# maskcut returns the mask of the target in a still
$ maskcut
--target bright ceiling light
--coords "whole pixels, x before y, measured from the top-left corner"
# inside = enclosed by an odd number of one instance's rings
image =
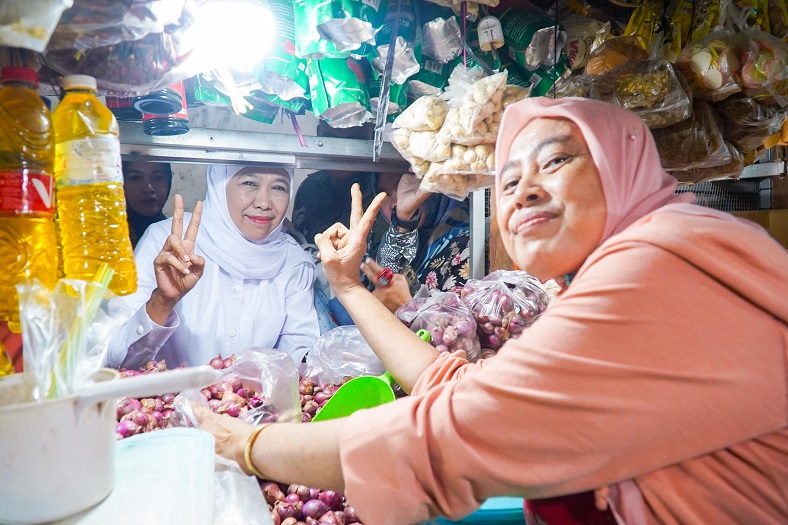
[[[204,0],[197,5],[196,19],[194,24],[195,50],[203,71],[225,68],[229,70],[249,72],[265,58],[275,37],[276,25],[272,14],[261,0]]]

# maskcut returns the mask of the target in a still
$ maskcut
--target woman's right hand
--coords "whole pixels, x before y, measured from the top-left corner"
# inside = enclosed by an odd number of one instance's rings
[[[319,257],[323,264],[325,274],[335,294],[339,296],[344,292],[361,285],[359,271],[362,258],[366,250],[367,237],[381,205],[386,197],[386,193],[381,193],[376,196],[365,212],[363,208],[361,191],[358,184],[353,184],[351,189],[352,203],[349,230],[342,223],[337,223],[330,227],[323,233],[315,236],[315,243],[319,249]]]
[[[183,232],[183,200],[181,196],[176,194],[174,200],[174,207],[171,233],[167,238],[161,250],[154,260],[154,270],[157,286],[152,293],[147,305],[147,311],[152,320],[160,325],[164,325],[171,311],[175,306],[197,283],[203,273],[205,263],[204,258],[194,253],[195,241],[199,228],[202,209],[202,202],[198,201],[193,212],[184,237]]]

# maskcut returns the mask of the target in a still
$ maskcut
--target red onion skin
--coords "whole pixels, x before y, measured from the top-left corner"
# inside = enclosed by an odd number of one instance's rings
[[[119,419],[125,415],[133,411],[141,409],[141,404],[137,399],[133,398],[122,398],[118,403],[116,409],[117,419]]]
[[[310,517],[306,517],[304,521],[305,525],[318,525],[319,521],[316,519]]]
[[[329,490],[320,493],[318,497],[319,500],[326,504],[329,509],[333,511],[341,509],[343,504],[343,496],[336,492]]]
[[[347,505],[344,510],[345,521],[347,524],[358,523],[358,518],[354,507]]]
[[[289,517],[287,518],[286,518],[281,521],[281,525],[297,525],[298,521],[295,517]]]
[[[229,403],[224,406],[224,413],[232,417],[238,417],[241,412],[240,408],[237,404],[233,403]]]
[[[213,397],[217,399],[221,399],[224,394],[230,389],[228,383],[224,382],[220,382],[222,383],[217,383],[210,386],[209,389]]]
[[[317,520],[327,512],[329,511],[327,505],[323,502],[317,499],[310,499],[304,503],[303,507],[302,512],[305,518],[311,518]]]
[[[251,392],[249,389],[243,387],[236,390],[235,394],[245,399],[248,399]]]
[[[340,510],[336,510],[335,512],[334,510],[334,515],[339,525],[345,525],[346,521],[345,515],[344,511]]]
[[[233,353],[230,357],[224,359],[223,362],[223,366],[224,368],[228,368],[232,366],[234,362],[235,356]]]
[[[244,386],[241,380],[238,376],[230,376],[226,381],[230,388],[228,389],[235,393],[236,391]]]
[[[325,403],[329,398],[322,398],[321,396],[322,401],[313,400],[305,402],[302,408],[302,412],[309,414],[310,416],[314,416],[317,409],[321,403]]]
[[[259,396],[255,396],[250,399],[249,400],[249,405],[253,408],[257,408],[263,405],[263,401]]]
[[[313,417],[309,414],[305,412],[303,412],[302,415],[302,423],[304,423],[311,422],[312,418]]]
[[[313,402],[319,405],[323,404],[326,400],[330,398],[330,396],[326,394],[326,393],[322,391],[319,391],[315,393],[313,398]]]
[[[317,499],[319,495],[320,491],[319,489],[315,488],[309,488],[310,494],[308,499],[312,500],[313,499]]]
[[[150,371],[156,368],[157,362],[153,360],[146,362],[145,369],[146,371]]]
[[[292,504],[286,501],[282,500],[277,502],[274,508],[279,514],[282,519],[283,523],[289,518],[293,519],[294,524],[296,520],[297,512],[296,507]]]
[[[211,399],[209,400],[208,401],[208,405],[211,409],[211,410],[215,412],[219,410],[220,407],[222,406],[220,401],[216,399]]]
[[[284,501],[294,505],[296,503],[301,501],[297,493],[289,493],[285,496]]]
[[[281,519],[277,511],[271,511],[271,517],[274,525],[281,525]]]
[[[220,354],[219,356],[214,358],[209,361],[209,365],[218,370],[222,370],[224,368],[224,364],[223,360]]]
[[[209,400],[213,398],[211,391],[208,389],[204,389],[200,391],[201,395],[207,400]]]
[[[124,438],[129,437],[133,435],[138,433],[140,429],[139,425],[130,420],[126,420],[119,422],[116,426],[116,433]]]
[[[273,506],[279,500],[283,500],[285,496],[278,484],[273,482],[266,482],[262,487],[262,491],[264,498],[269,505]]]
[[[167,393],[169,394],[164,394],[160,397],[163,404],[168,405],[166,404],[171,404],[174,402],[176,395],[171,393]]]

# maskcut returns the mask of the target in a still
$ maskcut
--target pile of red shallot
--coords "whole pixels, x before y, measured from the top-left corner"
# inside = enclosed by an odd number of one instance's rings
[[[168,426],[170,416],[173,411],[173,404],[176,394],[169,393],[155,397],[138,399],[134,398],[121,398],[116,405],[116,418],[118,422],[116,426],[116,439],[122,439],[137,434],[162,429]],[[146,366],[138,370],[120,369],[121,378],[145,374],[165,372],[167,368],[165,360],[159,361],[149,361]]]
[[[331,525],[360,524],[353,507],[347,504],[342,494],[328,490],[324,491],[303,485],[292,485],[288,486],[270,482],[261,482],[261,486],[264,497],[270,509],[274,525]]]
[[[334,491],[312,488],[302,485],[281,485],[263,480],[259,480],[264,497],[270,509],[274,525],[331,525],[360,524],[353,507],[347,504],[343,495]],[[175,394],[165,394],[157,397],[140,399],[124,398],[117,402],[117,415],[116,438],[120,439],[140,433],[166,428],[173,409]],[[239,377],[229,374],[220,381],[200,391],[214,412],[235,417],[251,409],[261,407],[264,401],[252,390],[244,387]],[[319,385],[309,378],[303,377],[298,381],[303,423],[311,421],[341,385],[331,384]],[[149,361],[145,367],[138,370],[121,370],[121,378],[140,374],[163,372],[167,370],[166,362],[162,361]],[[229,367],[233,364],[234,355],[223,359],[220,355],[208,363],[219,371]],[[272,421],[264,416],[259,422]]]

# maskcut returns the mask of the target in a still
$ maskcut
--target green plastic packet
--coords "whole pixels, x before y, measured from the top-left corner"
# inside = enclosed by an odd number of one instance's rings
[[[506,10],[498,17],[502,27],[505,41],[504,51],[521,66],[530,71],[535,70],[541,66],[549,67],[555,65],[559,56],[563,55],[563,51],[566,45],[567,35],[559,22],[556,32],[556,19],[529,2],[523,0],[517,9],[511,8]]]
[[[232,103],[230,97],[225,94],[214,86],[212,81],[205,77],[203,73],[192,78],[187,85],[189,90],[187,94],[187,99],[199,104],[210,106],[232,108]],[[273,123],[279,111],[278,107],[256,100],[253,96],[243,97],[252,107],[242,114],[243,117],[259,122],[269,124]]]
[[[312,109],[316,117],[326,121],[333,127],[340,128],[359,126],[370,119],[370,98],[362,70],[358,63],[352,58],[327,58],[319,60],[311,59],[307,62],[307,70],[309,74]]]
[[[340,58],[349,56],[351,52],[358,51],[364,43],[374,43],[376,34],[384,18],[387,4],[378,0],[293,0],[295,28],[295,41],[296,55],[303,58]]]
[[[424,96],[438,96],[443,90],[447,84],[451,72],[457,64],[463,62],[461,57],[447,63],[442,63],[432,60],[424,60],[418,73],[409,79],[408,86],[408,92],[410,97],[414,99]]]
[[[518,86],[531,89],[530,96],[547,96],[560,81],[568,77],[571,72],[568,59],[564,56],[555,66],[549,67],[540,67],[533,71],[523,68],[511,58],[506,57],[500,69],[508,71],[507,84]]]
[[[308,95],[309,81],[306,71],[306,61],[295,56],[295,20],[294,9],[292,0],[265,0],[269,9],[273,15],[276,25],[276,38],[266,58],[256,72],[263,91],[268,94],[275,95],[283,100],[289,100],[297,98],[306,99]]]
[[[403,84],[410,77],[419,72],[419,58],[421,54],[421,34],[418,22],[418,18],[413,0],[388,0],[387,14],[383,24],[377,34],[375,47],[368,56],[375,72],[379,74],[383,74],[394,25],[394,17],[398,17],[397,33],[395,41],[395,52],[391,75],[391,84]],[[398,2],[400,2],[400,11],[396,11]]]
[[[398,84],[392,83],[390,86],[388,111],[387,112],[387,122],[393,122],[394,116],[404,110],[408,104],[408,81],[404,84]],[[372,115],[376,114],[376,110],[380,95],[381,87],[381,78],[371,80],[368,85]]]

